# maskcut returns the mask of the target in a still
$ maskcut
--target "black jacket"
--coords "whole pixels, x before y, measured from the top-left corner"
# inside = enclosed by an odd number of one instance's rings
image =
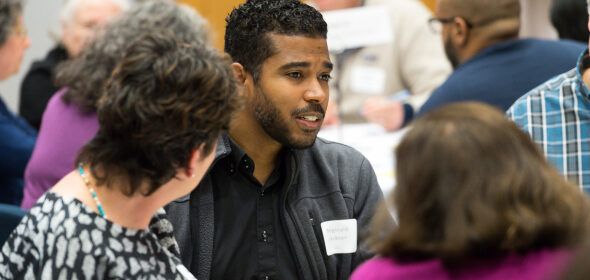
[[[50,99],[58,89],[54,83],[55,69],[58,64],[68,59],[68,55],[66,50],[63,46],[59,45],[51,50],[43,60],[35,61],[25,76],[22,82],[20,92],[20,99],[19,114],[32,126],[37,130],[39,130],[43,113]]]
[[[376,206],[382,201],[383,197],[374,172],[368,160],[357,151],[345,145],[331,142],[318,138],[312,147],[304,150],[293,150],[287,153],[286,160],[288,171],[284,196],[284,203],[279,211],[282,215],[285,229],[299,272],[299,279],[348,279],[353,269],[373,255],[366,248],[366,232]],[[183,263],[199,279],[209,279],[213,254],[214,232],[214,214],[212,177],[208,174],[203,179],[199,186],[189,195],[169,204],[166,208],[169,218],[174,226],[175,236],[179,244]],[[357,252],[350,254],[338,254],[327,256],[320,225],[323,221],[356,219],[358,235]],[[223,136],[218,143],[216,159],[211,168],[215,168],[217,160],[226,156],[231,152],[227,136]]]

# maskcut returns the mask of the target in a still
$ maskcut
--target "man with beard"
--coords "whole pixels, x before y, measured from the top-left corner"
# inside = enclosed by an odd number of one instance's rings
[[[569,41],[552,41],[533,39],[518,39],[520,24],[520,0],[437,0],[435,15],[430,21],[433,31],[441,32],[446,53],[454,69],[450,77],[434,92],[421,109],[421,114],[448,103],[464,101],[477,101],[496,106],[505,111],[521,96],[542,82],[575,66],[578,56],[586,46]]]
[[[329,96],[328,83],[332,67],[326,42],[327,26],[320,13],[297,0],[249,0],[232,11],[228,17],[225,38],[225,51],[233,57],[232,67],[241,89],[244,106],[233,118],[228,134],[220,138],[214,163],[200,185],[188,196],[168,205],[167,211],[173,223],[183,262],[199,279],[348,279],[351,272],[358,264],[372,255],[366,248],[366,230],[375,208],[383,198],[371,165],[360,153],[346,146],[316,138],[324,117]]]

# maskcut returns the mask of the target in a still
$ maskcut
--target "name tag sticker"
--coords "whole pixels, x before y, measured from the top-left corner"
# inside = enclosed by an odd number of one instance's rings
[[[182,275],[184,279],[189,280],[197,280],[197,279],[184,265],[180,264],[176,266],[177,271]]]
[[[321,223],[321,227],[325,243],[327,255],[353,253],[357,250],[357,219],[347,219],[345,220],[340,220],[326,221]]]

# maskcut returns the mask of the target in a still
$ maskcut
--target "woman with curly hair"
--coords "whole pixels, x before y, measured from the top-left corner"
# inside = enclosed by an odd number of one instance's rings
[[[9,237],[0,253],[0,279],[194,279],[181,263],[178,246],[173,234],[172,225],[166,217],[162,206],[191,192],[198,184],[213,161],[218,137],[228,127],[232,112],[238,107],[236,86],[228,58],[220,56],[217,51],[203,45],[189,45],[167,30],[153,29],[151,33],[143,36],[131,43],[113,72],[97,105],[97,115],[100,126],[94,138],[83,147],[75,162],[77,167],[41,197]]]
[[[64,89],[55,94],[50,101],[44,114],[37,142],[25,172],[24,198],[20,206],[28,210],[42,194],[51,187],[73,167],[76,155],[82,146],[94,136],[98,128],[96,114],[97,102],[106,81],[128,47],[137,38],[150,33],[156,28],[164,26],[188,44],[208,43],[209,39],[207,22],[193,10],[186,6],[178,5],[172,1],[160,0],[149,0],[137,5],[122,15],[120,19],[107,26],[104,32],[94,41],[76,58],[60,66],[57,73],[57,84]]]

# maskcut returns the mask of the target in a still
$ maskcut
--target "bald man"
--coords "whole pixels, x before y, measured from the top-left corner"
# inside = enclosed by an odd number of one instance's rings
[[[551,163],[571,182],[580,186],[586,193],[590,193],[590,125],[590,58],[587,49],[580,53],[579,58],[571,70],[547,81],[517,100],[508,111],[508,117],[529,134],[544,152]],[[587,0],[588,11],[590,14],[590,0]],[[590,20],[585,28],[590,29]]]
[[[567,41],[552,41],[533,39],[519,39],[520,19],[520,0],[437,0],[435,16],[429,21],[433,30],[441,33],[446,54],[454,69],[450,77],[436,90],[422,107],[420,114],[449,103],[465,101],[479,101],[495,106],[505,111],[521,96],[547,79],[574,67],[578,57],[585,47],[583,44]]]

